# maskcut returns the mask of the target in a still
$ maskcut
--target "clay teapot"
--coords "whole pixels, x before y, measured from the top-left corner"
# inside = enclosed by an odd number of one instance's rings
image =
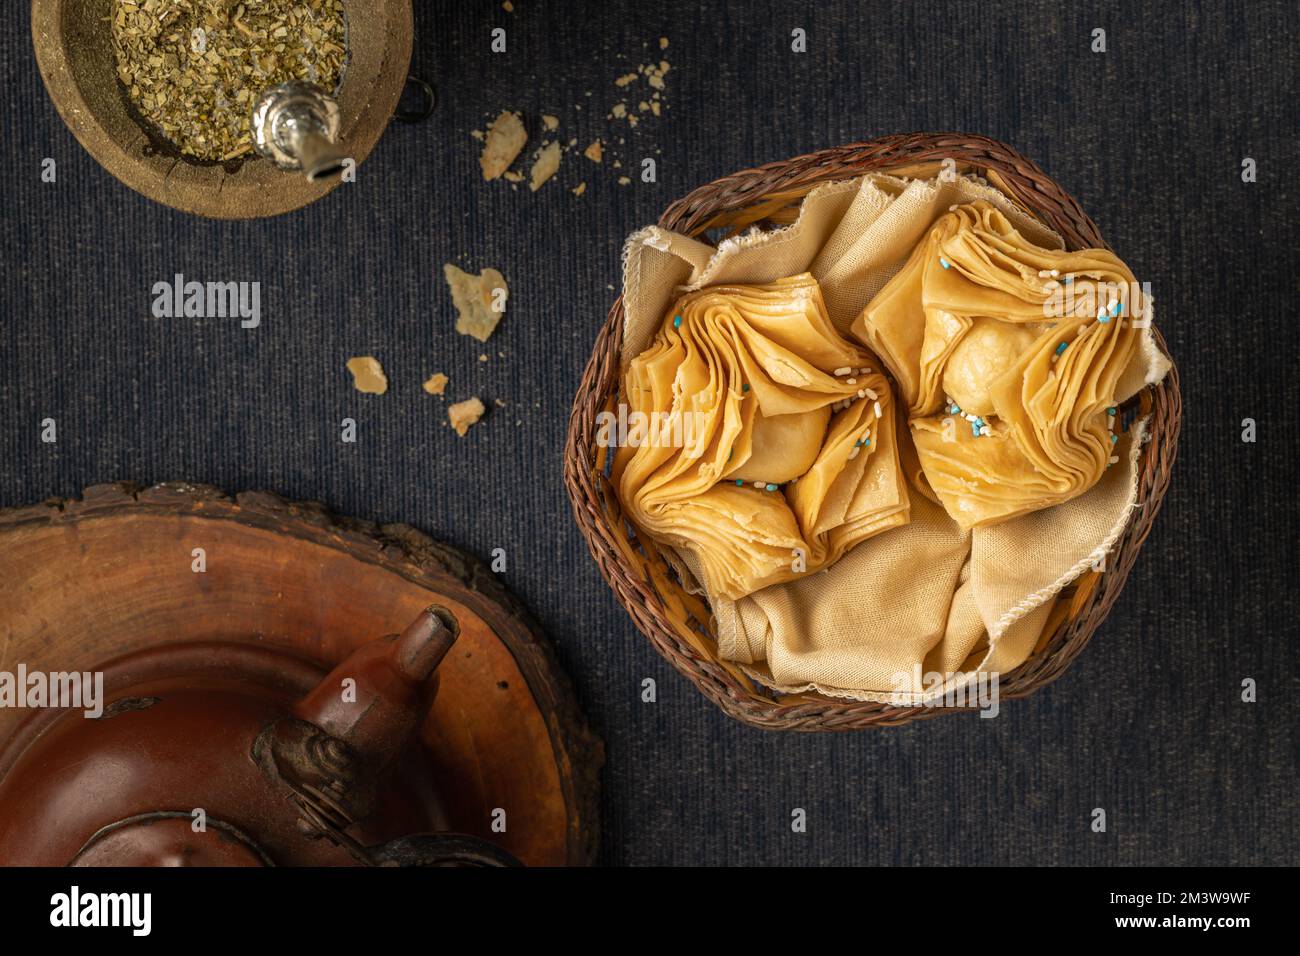
[[[0,864],[57,866],[510,865],[517,862],[504,851],[477,837],[449,833],[436,779],[415,739],[438,687],[436,669],[458,636],[457,620],[445,607],[427,608],[405,631],[363,644],[328,674],[284,652],[252,644],[198,643],[163,645],[102,665],[106,700],[97,719],[73,709],[41,711],[0,748]]]

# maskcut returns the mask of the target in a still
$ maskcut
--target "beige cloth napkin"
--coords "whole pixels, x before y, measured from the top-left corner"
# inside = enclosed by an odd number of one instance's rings
[[[741,663],[752,676],[780,692],[815,691],[859,700],[922,703],[980,673],[1005,673],[1028,658],[1059,591],[1104,558],[1123,531],[1136,499],[1139,453],[1145,422],[1123,435],[1115,453],[1121,458],[1090,491],[1067,503],[966,533],[918,485],[910,523],[859,544],[830,567],[799,580],[768,587],[733,602],[707,595],[714,614],[720,657]],[[1063,249],[1062,240],[981,179],[967,176],[921,180],[875,174],[818,186],[805,197],[797,221],[771,233],[755,230],[713,246],[654,226],[631,235],[624,252],[624,365],[649,344],[665,311],[684,292],[719,283],[765,283],[808,270],[819,280],[832,323],[847,336],[856,317],[901,265],[928,228],[953,205],[983,199],[999,207],[1026,238],[1040,245]],[[1132,371],[1123,377],[1117,401],[1162,378],[1170,365],[1146,328]],[[672,561],[694,589],[685,554]]]

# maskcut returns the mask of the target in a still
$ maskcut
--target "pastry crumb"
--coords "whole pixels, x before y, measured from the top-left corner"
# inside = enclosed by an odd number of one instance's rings
[[[629,185],[631,181],[627,176],[620,176],[617,181],[619,185],[624,186]]]
[[[546,114],[542,114],[542,120],[544,129],[548,131],[552,131],[558,128],[560,122],[557,116]]]
[[[660,49],[667,49],[669,45],[669,39],[666,37],[659,37],[659,43]]]
[[[514,6],[511,0],[503,0],[502,7],[506,12],[514,12]]]
[[[444,267],[444,276],[452,294],[454,305],[458,313],[456,327],[458,333],[468,335],[484,342],[491,336],[504,315],[508,293],[508,288],[502,274],[495,269],[487,268],[477,275],[467,273],[448,262]]]
[[[480,161],[484,179],[489,181],[499,178],[511,165],[522,150],[527,140],[527,135],[518,112],[502,111],[489,127]]]
[[[570,191],[576,196],[581,196],[585,193],[586,187],[586,182],[584,181]]]
[[[352,375],[354,387],[360,392],[368,394],[384,394],[388,387],[388,382],[381,365],[373,356],[360,356],[349,359],[345,366]]]
[[[552,142],[545,145],[539,152],[532,168],[529,186],[531,191],[536,191],[558,171],[561,159],[561,148],[559,142]]]
[[[464,401],[452,404],[448,408],[448,415],[451,426],[459,436],[464,437],[470,427],[478,422],[484,414],[486,409],[481,400],[477,396]]]
[[[664,76],[670,71],[670,64],[665,60],[661,60],[658,65],[648,65],[644,68],[648,84],[654,89],[661,91],[665,89]]]
[[[603,156],[603,146],[601,140],[597,139],[590,144],[585,150],[583,155],[590,160],[597,163],[602,162]]]
[[[523,174],[512,170],[508,170],[503,174],[503,178],[507,181],[513,183],[517,183],[522,182],[525,178]]]
[[[435,373],[421,385],[425,393],[442,396],[449,381],[449,377],[443,373]]]
[[[627,86],[638,79],[638,74],[634,72],[620,76],[613,82],[616,87],[622,88]]]

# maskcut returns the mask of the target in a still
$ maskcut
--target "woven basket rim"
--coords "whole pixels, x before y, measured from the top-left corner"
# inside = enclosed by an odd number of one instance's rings
[[[623,300],[621,294],[614,302],[598,335],[572,407],[564,454],[564,477],[575,519],[602,574],[627,614],[660,654],[728,715],[749,725],[767,729],[826,731],[892,726],[949,713],[973,713],[969,708],[898,706],[839,698],[815,692],[772,698],[750,690],[716,660],[709,660],[675,635],[661,596],[627,566],[617,539],[624,533],[609,523],[594,467],[595,415],[618,387],[622,344]],[[737,172],[699,187],[667,207],[657,222],[663,228],[697,236],[717,213],[744,210],[771,193],[810,188],[819,184],[951,158],[961,164],[998,174],[997,186],[1062,235],[1069,248],[1106,247],[1097,227],[1074,198],[1030,160],[1010,146],[979,134],[910,132],[827,149]],[[1145,390],[1144,413],[1149,415],[1148,440],[1140,456],[1137,503],[1095,586],[1040,651],[1000,679],[999,696],[1006,699],[1022,698],[1057,679],[1091,639],[1118,597],[1167,491],[1181,425],[1181,402],[1177,366],[1172,364],[1163,381]],[[1156,343],[1168,355],[1163,336],[1153,327]]]

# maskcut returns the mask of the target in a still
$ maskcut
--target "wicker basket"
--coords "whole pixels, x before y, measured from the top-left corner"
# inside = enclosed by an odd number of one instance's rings
[[[708,604],[684,589],[652,540],[639,536],[624,515],[607,475],[607,450],[596,445],[596,415],[614,408],[618,396],[624,312],[621,298],[615,302],[599,335],[573,405],[565,450],[565,481],[579,526],[604,577],[634,622],[665,658],[729,715],[747,724],[768,729],[823,731],[889,726],[963,709],[891,705],[834,698],[815,693],[779,694],[753,682],[737,665],[719,659]],[[658,225],[696,238],[716,229],[737,232],[756,224],[764,228],[793,222],[802,199],[815,185],[877,171],[915,175],[929,174],[945,160],[954,160],[959,171],[975,171],[1061,235],[1070,249],[1105,246],[1097,228],[1081,207],[1038,167],[1009,146],[982,136],[962,134],[904,134],[823,151],[728,176],[698,189],[668,207]],[[1177,370],[1173,367],[1161,383],[1145,390],[1125,407],[1125,422],[1137,414],[1151,414],[1150,438],[1141,456],[1137,505],[1127,527],[1102,570],[1086,573],[1061,595],[1029,660],[1000,678],[1000,698],[1021,698],[1056,679],[1089,641],[1118,597],[1166,492],[1182,419]]]

